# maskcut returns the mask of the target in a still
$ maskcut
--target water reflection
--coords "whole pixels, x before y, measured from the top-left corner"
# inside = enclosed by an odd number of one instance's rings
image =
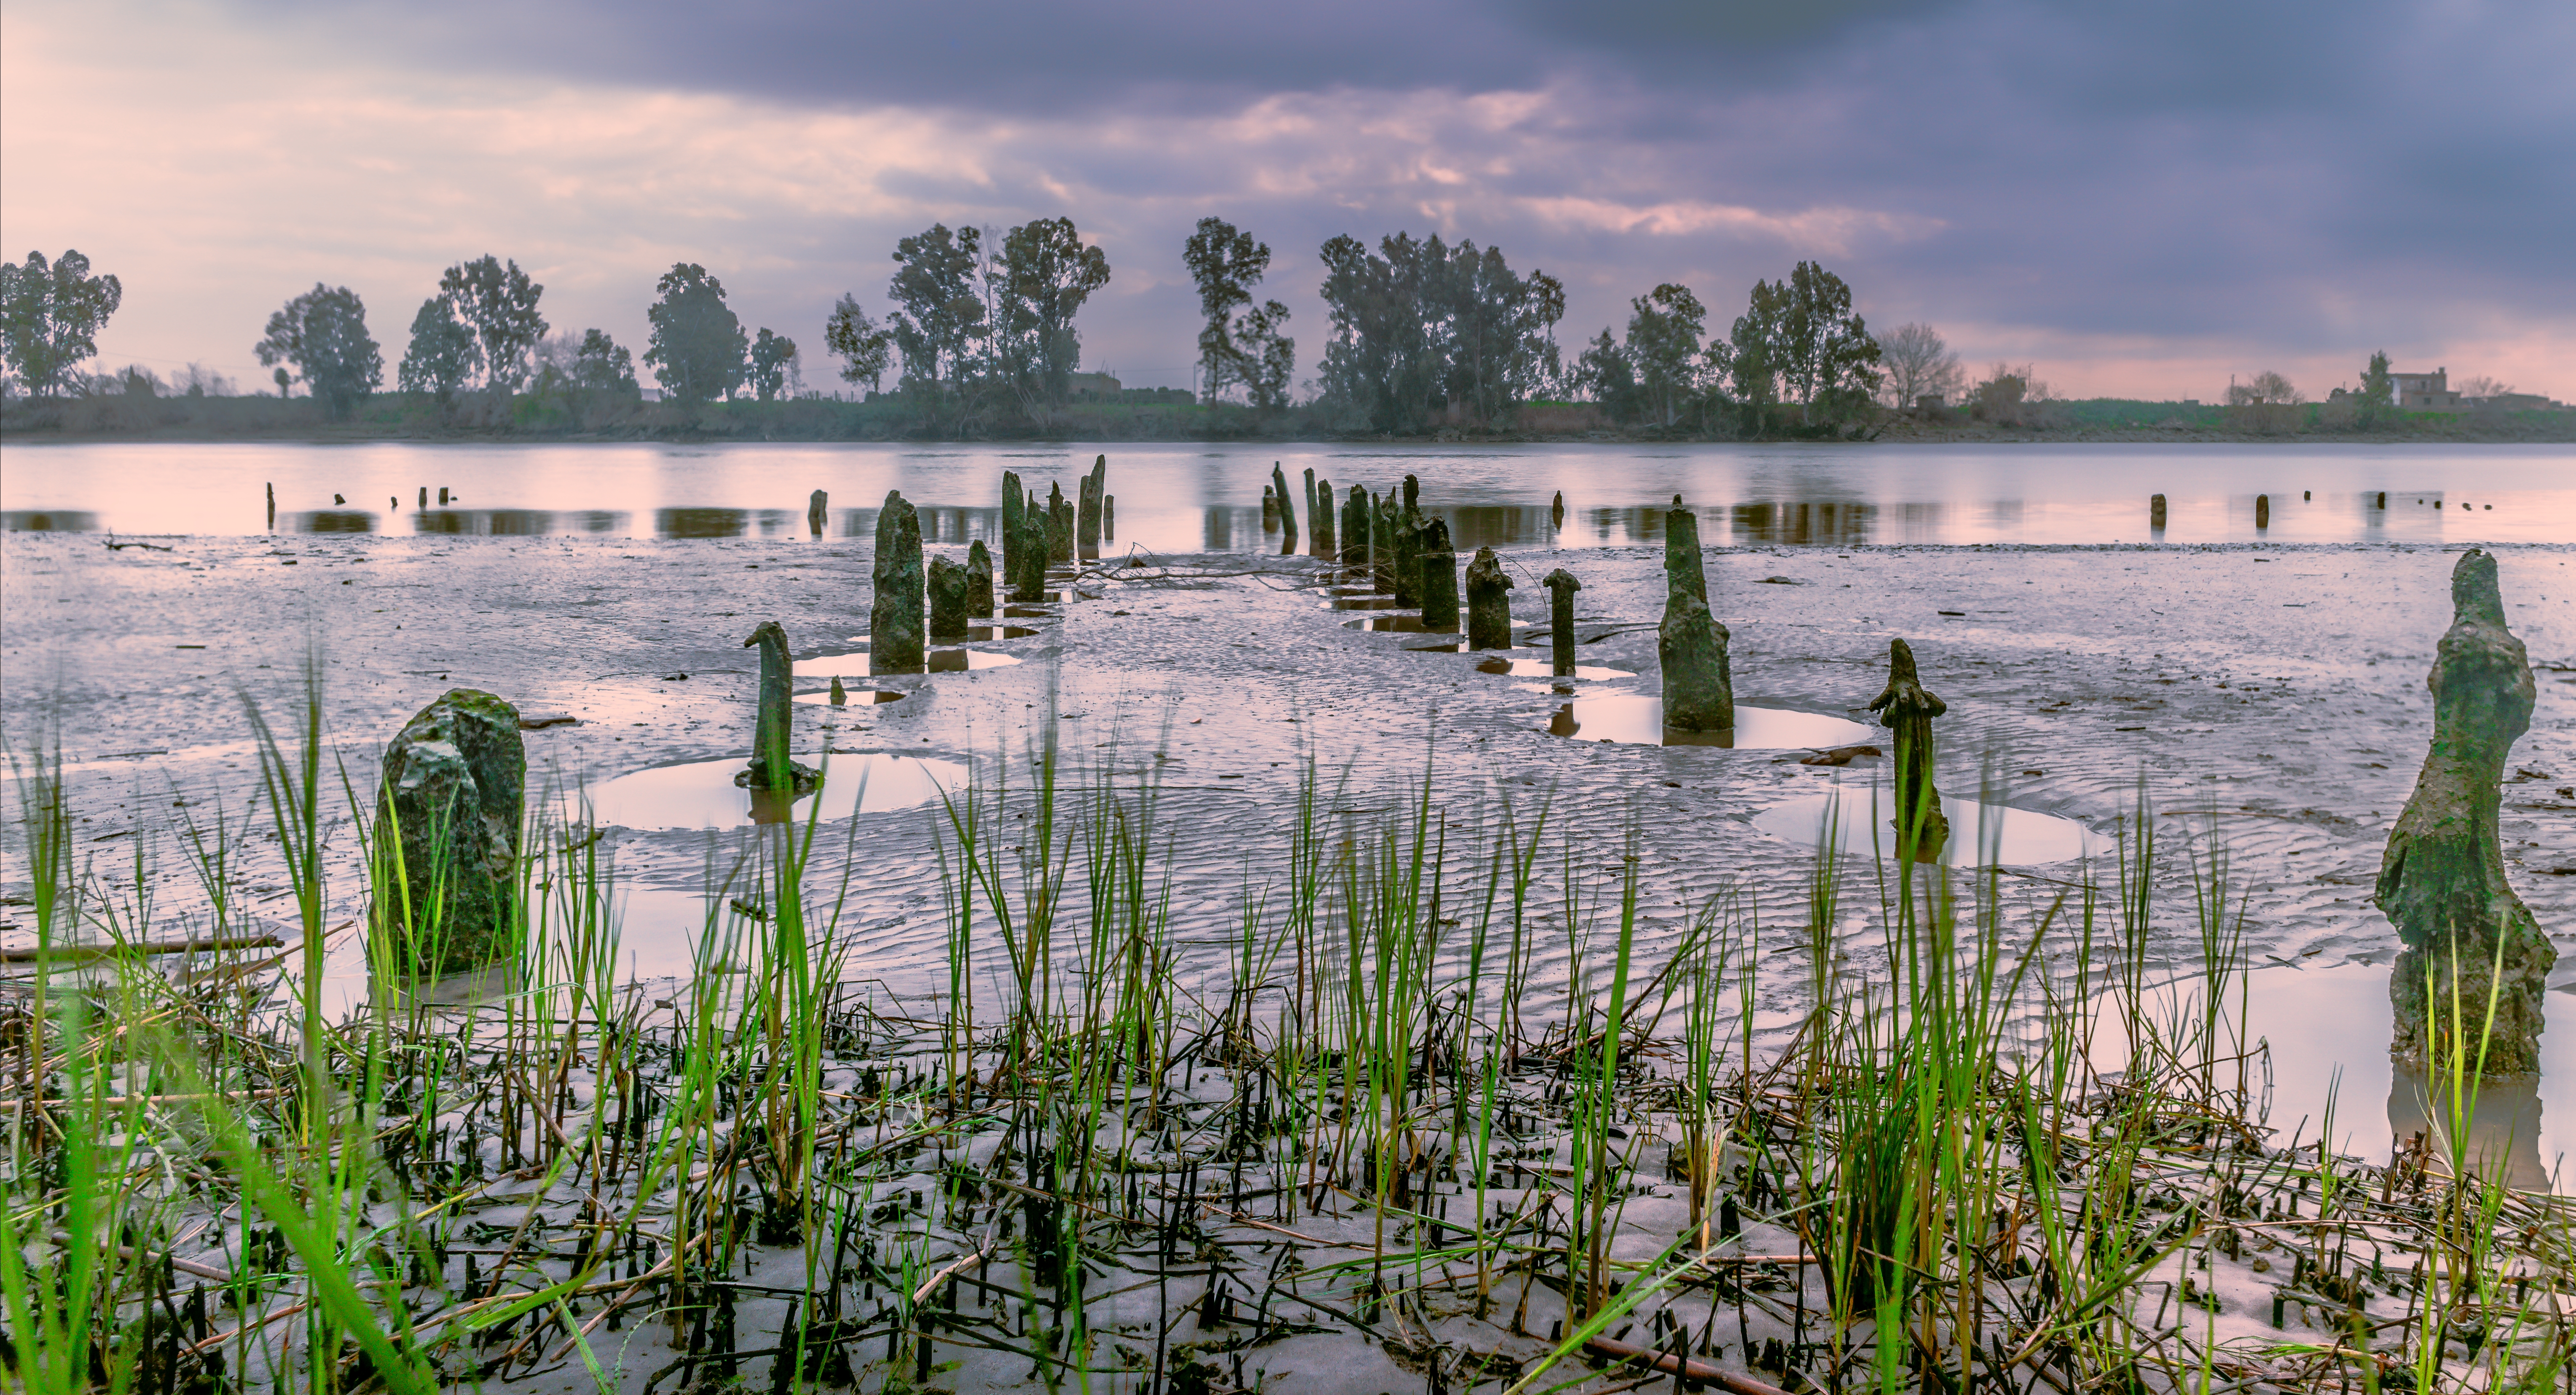
[[[1864,739],[1871,729],[1852,721],[1827,715],[1737,704],[1733,729],[1710,732],[1686,732],[1667,728],[1663,723],[1660,695],[1622,693],[1580,699],[1559,706],[1546,729],[1550,735],[1585,740],[1664,746],[1698,746],[1725,749],[1820,749]]]
[[[1949,866],[2028,866],[2099,855],[2108,845],[2076,821],[2032,811],[1944,794],[1943,812],[1951,831],[1941,859]],[[1818,846],[1831,826],[1838,853],[1895,861],[1893,806],[1883,784],[1863,788],[1839,787],[1835,793],[1793,799],[1758,813],[1751,822],[1761,832],[1804,846]]]
[[[739,757],[647,769],[589,785],[565,801],[566,820],[645,831],[721,829],[818,815],[827,820],[914,807],[937,799],[943,790],[962,788],[967,769],[959,762],[877,753],[827,755],[805,751],[794,758],[826,773],[821,790],[792,798],[781,792],[747,790],[733,783],[747,763]]]
[[[749,510],[734,508],[683,507],[659,509],[656,513],[656,532],[659,537],[675,539],[712,539],[740,537],[747,531]]]
[[[1577,665],[1567,674],[1557,674],[1551,660],[1518,659],[1496,656],[1483,659],[1474,666],[1478,672],[1516,677],[1560,677],[1588,681],[1610,681],[1635,677],[1634,673],[1609,667]]]
[[[845,687],[844,694],[847,706],[854,707],[886,704],[902,700],[906,695],[900,691]],[[794,695],[793,702],[802,705],[831,706],[831,694],[827,691]]]
[[[96,513],[80,510],[11,510],[0,513],[0,530],[34,532],[89,532],[97,530],[98,524]]]
[[[1009,654],[959,648],[930,648],[924,665],[905,667],[873,665],[871,654],[865,651],[800,660],[793,663],[792,672],[797,679],[827,679],[833,677],[863,677],[884,675],[953,673],[983,670],[1018,664],[1022,660]]]
[[[375,530],[376,516],[371,512],[351,510],[319,510],[289,516],[288,523],[292,531],[313,534],[369,534]]]
[[[1854,546],[1870,542],[1877,510],[1875,505],[1847,502],[1748,503],[1734,505],[1731,511],[1732,539],[1735,543],[1755,542],[1792,545]]]
[[[554,515],[551,511],[519,509],[460,509],[447,508],[413,514],[413,528],[417,533],[482,536],[538,536],[554,532]]]

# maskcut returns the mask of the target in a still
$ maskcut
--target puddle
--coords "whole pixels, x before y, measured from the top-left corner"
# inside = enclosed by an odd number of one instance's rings
[[[1660,694],[1621,693],[1567,702],[1553,714],[1546,730],[1552,735],[1587,740],[1670,746],[1700,746],[1730,749],[1791,749],[1822,748],[1868,741],[1875,729],[1856,722],[1819,714],[1738,704],[1735,727],[1729,731],[1696,733],[1667,730],[1663,725]],[[1545,674],[1546,664],[1533,664],[1537,672]]]
[[[2314,969],[2266,968],[2245,976],[2247,1034],[2269,1043],[2271,1062],[2268,1122],[2277,1129],[2276,1147],[2299,1131],[2303,1144],[2317,1141],[2331,1090],[2334,1110],[2332,1147],[2379,1164],[2392,1157],[2392,1145],[2420,1132],[2439,1140],[2448,1126],[2448,1111],[2428,1107],[2435,1097],[2418,1068],[2401,1067],[2387,1055],[2394,1015],[2389,996],[2390,966],[2347,964]],[[2576,1178],[2563,1160],[2576,1145],[2576,1036],[2562,1020],[2542,1033],[2539,1080],[2485,1082],[2470,1116],[2469,1153],[2490,1176],[2499,1165],[2508,1184],[2527,1190],[2545,1190],[2554,1171],[2561,1191],[2576,1190]],[[2092,1055],[2097,1069],[2118,1070],[2128,1054],[2126,1025],[2107,1000],[2100,1011]],[[2150,994],[2146,1006],[2151,1016],[2188,1007],[2196,981]],[[2447,1156],[2437,1141],[2435,1157]]]
[[[871,669],[868,651],[823,656],[794,662],[792,673],[798,679],[827,679],[833,677],[866,677],[888,673],[945,673],[977,671],[1019,664],[1021,660],[1015,656],[987,651],[956,648],[936,648],[928,651],[926,665],[907,669]]]
[[[958,634],[936,636],[934,641],[944,644],[960,642],[991,642],[1031,637],[1044,633],[1039,628],[1026,626],[986,624],[971,624]],[[848,636],[846,642],[865,646],[872,643],[868,634]]]
[[[1324,603],[1324,608],[1339,611],[1379,611],[1396,609],[1399,603],[1394,597],[1368,594],[1353,596],[1343,596],[1332,598]]]
[[[1475,666],[1476,672],[1516,677],[1562,678],[1589,681],[1610,681],[1635,677],[1633,672],[1607,667],[1576,665],[1569,674],[1557,674],[1551,661],[1509,658],[1494,655],[1479,661]]]
[[[748,759],[737,757],[647,769],[588,785],[565,802],[566,819],[644,831],[722,829],[810,817],[816,812],[825,820],[915,807],[937,799],[944,788],[962,788],[968,771],[960,762],[876,753],[840,754],[825,758],[820,752],[797,752],[795,760],[826,772],[821,790],[799,797],[747,790],[732,783]]]
[[[1944,794],[1943,811],[1951,829],[1942,860],[1949,866],[2035,865],[2110,854],[2112,844],[2070,819]],[[1845,855],[1868,860],[1877,850],[1894,863],[1893,799],[1885,785],[1840,786],[1837,793],[1795,799],[1762,811],[1752,819],[1753,827],[1766,834],[1809,847],[1817,846],[1829,810],[1839,822],[1838,840]]]
[[[849,688],[845,686],[845,694],[851,707],[887,704],[901,700],[906,695],[899,691]],[[793,701],[798,704],[830,706],[830,693],[826,691],[794,695]]]

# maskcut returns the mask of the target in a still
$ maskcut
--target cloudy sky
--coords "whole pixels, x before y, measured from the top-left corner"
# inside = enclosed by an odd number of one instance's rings
[[[640,349],[653,278],[677,259],[706,264],[744,317],[809,345],[808,384],[827,385],[820,323],[843,290],[881,310],[894,240],[936,221],[997,226],[1067,214],[1108,252],[1115,278],[1082,317],[1086,364],[1143,384],[1188,384],[1195,322],[1180,246],[1198,216],[1222,214],[1268,242],[1306,375],[1325,336],[1315,248],[1334,233],[1467,236],[1567,282],[1566,341],[1624,321],[1626,299],[1666,280],[1692,286],[1723,326],[1754,282],[1812,258],[1845,276],[1873,326],[1930,321],[1972,362],[2029,361],[2060,393],[2219,397],[2230,375],[2279,368],[2315,396],[2352,377],[2369,351],[2570,396],[2576,374],[2576,7],[2559,0],[2361,0],[2339,5],[2196,0],[1613,0],[1245,5],[1197,0],[894,6],[848,0],[309,2],[294,0],[11,0],[0,12],[0,249],[82,250],[127,287],[101,357],[167,370],[198,360],[252,384],[263,376],[249,351],[270,309],[319,280],[359,290],[389,354],[445,264],[491,251],[532,271],[557,329],[597,326]]]

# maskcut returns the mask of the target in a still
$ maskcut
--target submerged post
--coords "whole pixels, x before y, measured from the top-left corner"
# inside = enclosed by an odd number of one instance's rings
[[[2392,831],[2373,898],[2396,929],[2403,945],[2390,982],[2395,1021],[2392,1055],[2415,1063],[2459,1061],[2487,1076],[2524,1075],[2537,1071],[2544,993],[2557,952],[2506,880],[2499,836],[2500,784],[2510,747],[2529,727],[2537,693],[2524,644],[2507,627],[2494,556],[2473,548],[2461,556],[2451,577],[2455,620],[2440,641],[2428,681],[2435,703],[2433,735],[2415,790]]]
[[[753,752],[747,768],[735,776],[736,785],[756,791],[803,793],[819,786],[820,774],[794,761],[790,755],[792,699],[792,664],[783,628],[773,620],[759,625],[742,646],[759,649],[761,664]]]
[[[1287,493],[1287,480],[1279,462],[1274,461],[1273,488],[1283,537],[1281,555],[1293,555],[1296,550],[1298,535],[1298,523],[1294,505]]]
[[[1304,515],[1309,521],[1308,528],[1309,551],[1312,552],[1317,537],[1324,526],[1321,507],[1318,502],[1317,479],[1314,469],[1307,467],[1302,472]],[[1324,555],[1318,552],[1313,555]]]
[[[834,675],[828,694],[828,705],[835,707],[846,706],[849,698],[840,675]]]
[[[1392,496],[1381,494],[1375,497],[1372,507],[1370,545],[1376,590],[1394,596],[1398,590],[1396,558],[1396,534],[1399,516]]]
[[[1551,592],[1551,629],[1553,669],[1557,675],[1570,675],[1575,669],[1574,593],[1581,589],[1579,581],[1562,567],[1551,571],[1541,582]]]
[[[1320,479],[1316,482],[1310,512],[1311,554],[1317,558],[1329,561],[1337,558],[1335,519],[1333,506],[1334,492],[1329,479]]]
[[[1555,492],[1551,510],[1551,529],[1562,530],[1566,511],[1562,490]]]
[[[1102,527],[1104,541],[1115,542],[1115,495],[1104,494],[1102,501]]]
[[[817,488],[810,493],[807,514],[810,536],[817,539],[823,538],[828,518],[828,492]]]
[[[1916,662],[1907,643],[1900,638],[1890,641],[1890,675],[1886,689],[1868,705],[1893,735],[1897,840],[1900,858],[1913,861],[1937,861],[1949,830],[1935,781],[1935,748],[1930,721],[1946,712],[1946,703],[1920,685]]]
[[[1273,530],[1278,526],[1278,500],[1271,486],[1266,484],[1263,487],[1261,510],[1261,526],[1265,532]]]
[[[269,530],[274,531],[276,513],[276,509],[273,483],[266,483],[264,487],[266,502],[266,523]]]
[[[1510,648],[1513,643],[1509,602],[1506,592],[1515,585],[1491,547],[1480,547],[1465,572],[1469,648],[1473,649]]]
[[[1012,599],[1024,603],[1041,602],[1045,597],[1049,550],[1048,542],[1049,528],[1042,502],[1031,488],[1025,495],[1021,511],[1020,530],[1012,555]]]
[[[1420,557],[1423,549],[1421,522],[1399,512],[1394,526],[1391,547],[1392,590],[1399,607],[1416,607],[1422,605]]]
[[[1445,521],[1434,517],[1419,527],[1418,584],[1425,630],[1452,634],[1461,628],[1457,562]]]
[[[2151,528],[2160,531],[2167,527],[2168,507],[2166,495],[2159,493],[2151,496],[2150,513]]]
[[[2255,503],[2255,526],[2258,531],[2267,529],[2270,519],[2270,502],[2267,494],[2257,495]]]
[[[969,579],[967,568],[943,555],[930,559],[927,577],[929,635],[935,638],[959,638],[965,634],[967,626]]]
[[[889,491],[879,515],[876,532],[870,628],[870,672],[918,672],[925,666],[923,553],[917,509],[897,491]]]
[[[1062,495],[1060,482],[1051,481],[1049,494],[1044,506],[1047,527],[1046,556],[1050,564],[1073,562],[1075,555],[1073,504]]]
[[[1018,552],[1022,544],[1022,522],[1027,500],[1019,477],[1014,471],[1004,470],[1002,477],[1000,539],[1002,568],[1005,579],[1015,579],[1017,575]]]
[[[1345,567],[1365,568],[1369,565],[1371,508],[1368,493],[1364,486],[1354,485],[1349,488],[1343,515],[1339,549],[1340,560]]]
[[[1667,513],[1667,607],[1658,634],[1664,726],[1692,733],[1732,730],[1734,709],[1728,648],[1731,635],[1707,605],[1694,516],[1678,506]]]
[[[379,887],[400,884],[409,900],[409,925],[441,927],[437,943],[408,943],[405,954],[414,970],[435,973],[476,967],[515,952],[510,938],[520,832],[524,822],[525,759],[517,709],[491,692],[455,688],[427,705],[408,721],[386,751],[377,835],[378,857],[390,852],[401,859],[400,875],[380,878]]]
[[[967,580],[966,610],[969,618],[984,618],[995,616],[994,566],[991,555],[983,541],[979,539],[970,544],[966,566]]]

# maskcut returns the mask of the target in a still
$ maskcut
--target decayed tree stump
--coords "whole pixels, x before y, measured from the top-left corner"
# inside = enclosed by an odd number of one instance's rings
[[[870,672],[918,672],[925,666],[925,637],[923,552],[917,510],[896,491],[889,491],[879,516],[876,533],[870,625]]]
[[[1553,666],[1555,673],[1561,675],[1572,674],[1576,665],[1574,624],[1574,593],[1581,589],[1580,582],[1562,567],[1552,570],[1541,582],[1551,592],[1551,627]]]
[[[1422,622],[1425,630],[1452,634],[1460,628],[1458,567],[1445,522],[1434,517],[1418,528],[1417,575],[1416,587],[1422,609]]]
[[[960,638],[966,633],[970,584],[967,569],[946,556],[937,556],[930,560],[927,577],[928,608],[929,612],[928,631],[933,638],[948,639]]]
[[[2499,835],[2500,785],[2509,750],[2529,726],[2536,694],[2524,644],[2508,630],[2493,556],[2474,548],[2460,557],[2451,580],[2456,619],[2440,641],[2428,682],[2435,701],[2434,731],[2417,786],[2390,835],[2374,896],[2404,944],[2392,973],[2393,1055],[2418,1063],[2448,1058],[2454,1048],[2484,1074],[2506,1076],[2536,1072],[2547,977],[2556,951],[2506,880]]]
[[[1897,839],[1900,856],[1913,861],[1938,861],[1949,831],[1935,779],[1935,748],[1930,721],[1946,712],[1946,703],[1920,685],[1916,662],[1907,643],[1900,638],[1891,641],[1888,687],[1868,705],[1893,735]]]
[[[1688,510],[1677,506],[1667,513],[1667,607],[1658,635],[1665,727],[1688,732],[1730,731],[1735,722],[1726,626],[1716,620],[1707,603],[1695,519]]]
[[[821,775],[791,759],[792,663],[782,627],[775,621],[763,622],[742,645],[760,650],[761,672],[757,696],[757,712],[752,756],[748,767],[734,778],[737,785],[756,791],[804,793],[819,786]]]
[[[817,488],[810,494],[807,515],[811,537],[819,539],[824,536],[828,517],[828,492]]]
[[[490,692],[458,688],[429,703],[407,723],[386,751],[375,856],[398,855],[403,866],[379,870],[379,886],[403,885],[408,897],[407,959],[415,972],[438,973],[477,967],[510,953],[520,831],[524,821],[525,756],[516,708]]]
[[[1510,648],[1513,642],[1508,592],[1514,584],[1491,547],[1480,547],[1465,572],[1468,624],[1468,644],[1471,649]]]
[[[1283,535],[1280,555],[1292,555],[1297,551],[1298,525],[1295,506],[1289,496],[1286,476],[1280,463],[1274,460],[1273,487],[1279,525]]]
[[[970,618],[985,618],[995,616],[994,566],[991,555],[983,541],[979,539],[970,544],[966,566],[967,580],[966,612]]]

